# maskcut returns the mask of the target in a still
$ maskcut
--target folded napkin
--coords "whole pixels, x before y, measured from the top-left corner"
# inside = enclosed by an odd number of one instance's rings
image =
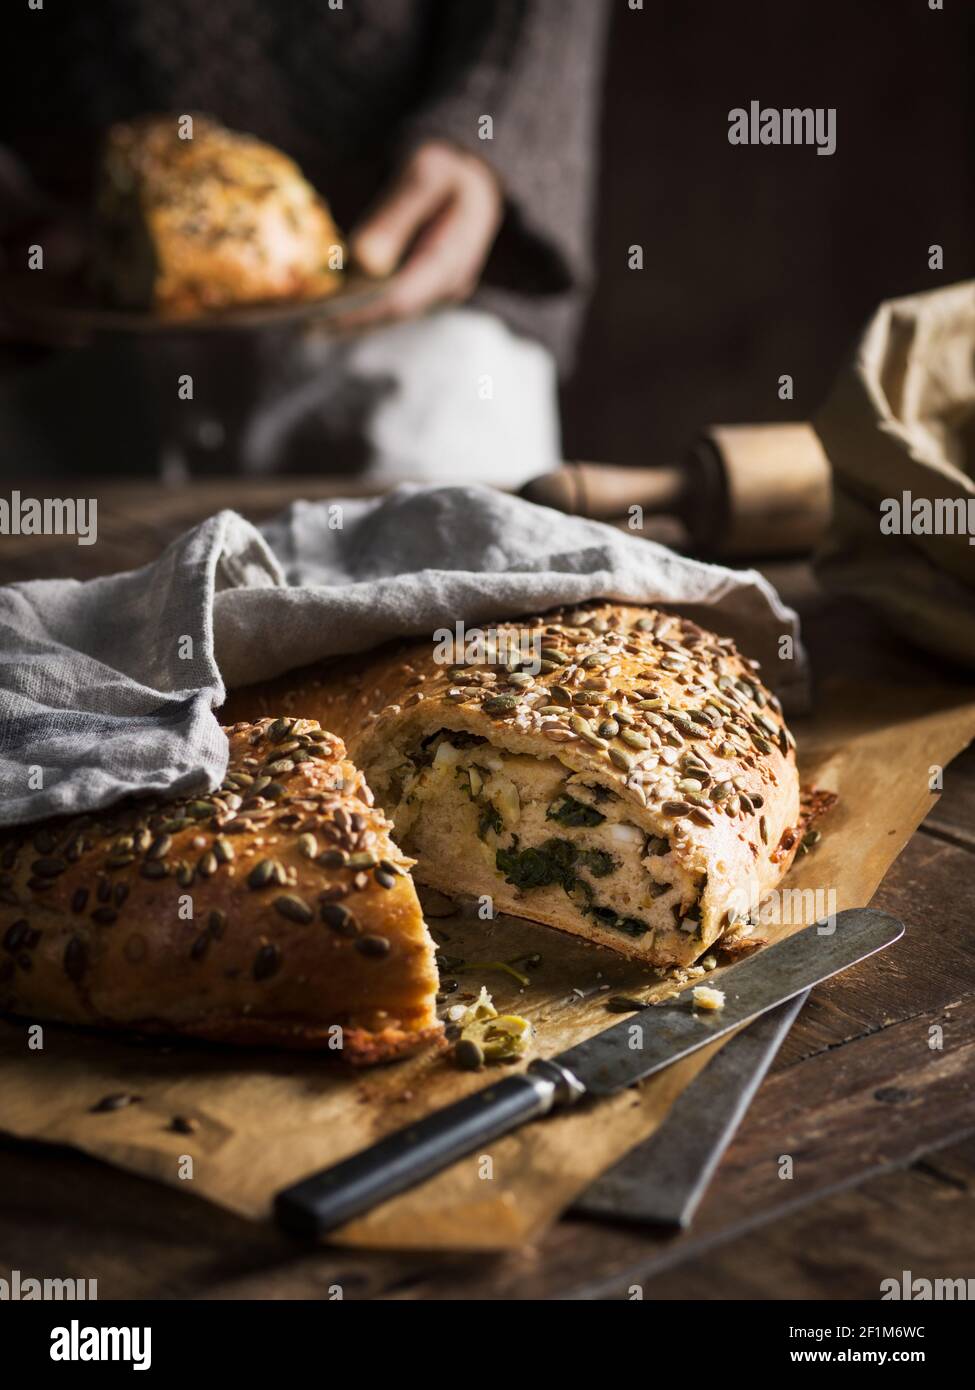
[[[293,504],[282,516],[258,529],[230,510],[214,516],[173,542],[155,562],[134,571],[80,583],[63,579],[17,584],[0,589],[0,825],[101,808],[130,793],[208,791],[221,784],[228,750],[215,713],[228,688],[265,679],[315,660],[360,651],[397,636],[427,635],[462,620],[468,627],[599,598],[672,605],[737,641],[744,652],[762,662],[765,679],[793,706],[806,689],[796,618],[763,577],[684,559],[659,545],[582,518],[570,517],[484,487],[402,487],[382,498]]]

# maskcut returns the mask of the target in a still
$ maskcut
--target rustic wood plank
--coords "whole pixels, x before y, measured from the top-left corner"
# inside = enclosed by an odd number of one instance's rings
[[[816,1231],[829,1219],[821,1214],[843,1189],[931,1153],[924,1173],[937,1172],[937,1148],[954,1141],[967,1129],[975,1136],[975,1090],[970,1079],[975,1061],[975,1026],[965,1015],[949,1053],[929,1061],[924,1026],[914,1020],[844,1047],[845,1090],[835,1095],[836,1060],[824,1054],[787,1070],[763,1088],[741,1134],[727,1156],[692,1233],[675,1237],[577,1220],[562,1221],[534,1250],[489,1261],[431,1260],[425,1272],[402,1261],[391,1270],[385,1258],[363,1262],[363,1252],[348,1252],[353,1267],[368,1281],[369,1296],[388,1298],[564,1298],[621,1296],[631,1282],[647,1282],[647,1291],[669,1286],[675,1274],[713,1258],[716,1250],[732,1250],[747,1239],[760,1297],[824,1296],[830,1287],[803,1295],[800,1260],[790,1281],[778,1267],[783,1224],[794,1219]],[[211,1293],[222,1297],[298,1296],[320,1255],[256,1277],[234,1278]],[[890,1268],[882,1241],[861,1256],[873,1271],[871,1289]],[[955,1214],[968,1220],[964,1239],[957,1240],[957,1252],[970,1258],[973,1222],[971,1209]],[[794,1156],[796,1176],[789,1182],[778,1177],[778,1163],[784,1151]],[[711,1296],[750,1296],[727,1277]],[[916,1212],[917,1224],[937,1228],[939,1214]],[[771,1255],[767,1275],[762,1268],[765,1233]],[[843,1209],[858,1211],[855,1192]],[[849,1296],[871,1297],[863,1288]],[[686,1297],[696,1296],[684,1280]]]
[[[35,578],[70,577],[82,580],[143,565],[156,558],[172,540],[196,523],[228,506],[255,522],[274,516],[297,498],[318,499],[370,495],[375,492],[354,478],[311,479],[276,477],[272,479],[202,479],[180,486],[168,486],[160,482],[124,482],[89,479],[69,487],[64,481],[41,483],[29,490],[32,497],[79,495],[97,500],[98,541],[93,545],[79,545],[76,538],[56,535],[5,536],[0,550],[0,583],[13,583]]]
[[[250,1225],[183,1193],[176,1193],[62,1150],[5,1143],[0,1149],[0,1249],[9,1265],[101,1278],[104,1296],[179,1297],[321,1297],[330,1283],[343,1283],[349,1297],[564,1297],[590,1292],[625,1268],[671,1268],[698,1257],[700,1250],[729,1242],[744,1225],[774,1226],[796,1202],[814,1202],[839,1184],[856,1182],[864,1172],[904,1163],[954,1139],[967,1123],[975,1127],[972,1016],[975,971],[959,943],[966,923],[961,907],[946,940],[969,979],[968,990],[940,972],[919,982],[927,1012],[913,1009],[903,978],[924,971],[940,926],[934,917],[887,953],[890,974],[878,979],[876,960],[821,986],[821,1016],[800,1016],[792,1059],[781,1060],[757,1098],[711,1189],[693,1232],[676,1239],[580,1221],[561,1222],[534,1251],[493,1258],[409,1256],[330,1250],[305,1253],[267,1227]],[[952,877],[969,865],[965,852],[916,834],[898,871],[905,886],[924,880],[935,861]],[[784,1150],[797,1155],[797,1175],[790,1184],[777,1178],[776,1160]],[[927,1029],[933,1022],[945,1025],[945,1052],[929,1051]],[[873,1030],[878,989],[889,1021]],[[953,1005],[964,996],[969,1011]]]
[[[630,1285],[641,1285],[645,1300],[727,1299],[730,1289],[739,1299],[793,1298],[878,1300],[882,1278],[900,1278],[903,1270],[927,1279],[972,1278],[972,1210],[975,1200],[975,1136],[970,1136],[905,1169],[890,1171],[787,1216],[728,1245],[713,1250],[655,1277],[643,1280],[637,1267],[602,1286],[598,1295],[604,1298],[630,1298]]]
[[[952,762],[941,797],[925,820],[923,828],[927,833],[975,852],[975,745],[973,745]]]
[[[646,1297],[875,1297],[880,1276],[907,1268],[934,1278],[970,1273],[952,1265],[974,1245],[972,1209],[975,1144],[956,1141],[974,1122],[971,1082],[975,1045],[970,1020],[975,993],[975,750],[968,750],[947,773],[945,794],[884,882],[874,904],[906,919],[909,934],[894,950],[820,988],[800,1018],[718,1173],[693,1232],[677,1238],[572,1219],[559,1223],[535,1249],[489,1258],[301,1249],[267,1226],[251,1225],[200,1201],[60,1149],[0,1140],[0,1269],[99,1278],[101,1297],[327,1297],[330,1285],[341,1284],[347,1297],[421,1298],[620,1297],[634,1277],[644,1280]],[[296,496],[354,495],[360,489],[346,480],[214,480],[168,491],[155,484],[84,484],[84,493],[99,496],[99,545],[81,548],[68,538],[5,538],[0,557],[0,582],[61,574],[83,578],[145,563],[186,527],[223,505],[234,506],[255,520],[274,514]],[[853,651],[868,672],[882,646],[884,660],[916,682],[924,673],[895,638],[865,650],[862,620],[850,607],[838,627],[835,607],[810,588],[806,566],[778,576],[789,598],[800,599],[813,652]],[[798,1159],[791,1183],[777,1177],[776,1159],[786,1150]],[[927,1028],[945,1026],[944,1052],[929,1050]]]
[[[975,981],[975,862],[967,851],[919,832],[890,870],[871,905],[905,920],[906,937],[895,947],[870,962],[866,970],[848,971],[816,990],[781,1049],[773,1070],[779,1070],[815,1053],[855,1039],[881,1026],[934,1011],[958,997],[959,991]]]
[[[91,479],[69,485],[64,480],[40,481],[21,492],[40,499],[50,496],[80,495],[97,500],[98,544],[79,546],[75,537],[48,535],[3,537],[0,549],[0,584],[20,582],[35,578],[68,577],[83,580],[140,566],[156,558],[169,542],[200,521],[229,506],[257,524],[274,516],[297,499],[322,500],[376,496],[382,489],[355,476],[310,477],[281,475],[266,479],[229,477],[200,478],[174,485],[158,481],[125,482]],[[684,528],[667,517],[648,517],[641,533],[648,540],[673,546],[681,541]]]

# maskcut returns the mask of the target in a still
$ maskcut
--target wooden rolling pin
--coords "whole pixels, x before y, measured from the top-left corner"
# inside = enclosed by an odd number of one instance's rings
[[[687,527],[694,551],[722,558],[799,554],[811,551],[822,537],[829,519],[831,490],[829,462],[812,427],[807,423],[709,426],[680,465],[649,468],[575,462],[530,481],[520,490],[527,499],[572,514],[603,520],[626,519],[632,506],[641,506],[645,515],[673,515]]]

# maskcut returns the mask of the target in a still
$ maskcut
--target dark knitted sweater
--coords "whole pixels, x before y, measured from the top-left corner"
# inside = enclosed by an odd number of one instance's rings
[[[347,229],[364,211],[405,149],[424,136],[448,137],[487,159],[500,174],[508,198],[505,221],[477,296],[516,327],[546,342],[566,364],[587,274],[596,108],[605,28],[606,0],[343,0],[339,9],[322,0],[48,0],[40,11],[23,4],[4,23],[20,69],[33,77],[28,90],[0,92],[0,129],[43,187],[84,198],[99,131],[112,121],[148,111],[208,111],[230,127],[254,133],[293,155]],[[493,119],[493,140],[479,139],[479,118]]]

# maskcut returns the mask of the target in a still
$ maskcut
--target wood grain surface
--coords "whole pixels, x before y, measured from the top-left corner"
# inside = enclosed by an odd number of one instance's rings
[[[888,874],[871,905],[904,918],[909,930],[897,950],[819,986],[793,1028],[716,1175],[691,1231],[675,1236],[574,1218],[563,1219],[534,1247],[496,1257],[304,1249],[269,1227],[246,1222],[203,1202],[58,1148],[0,1139],[0,1275],[14,1268],[41,1275],[98,1278],[100,1298],[326,1298],[337,1283],[347,1298],[618,1299],[640,1290],[645,1298],[877,1298],[881,1280],[909,1268],[918,1277],[972,1277],[975,1220],[975,753],[971,748],[946,770],[944,794]],[[220,505],[237,506],[251,516],[268,515],[295,493],[280,483],[184,488],[168,502],[141,489],[101,489],[100,543],[86,550],[60,538],[0,541],[0,582],[64,573],[85,576],[146,562],[187,523]],[[903,680],[960,679],[903,650],[868,619],[822,598],[804,565],[765,569],[804,613],[808,638],[820,667],[845,663],[888,661]],[[783,1155],[792,1158],[792,1177],[781,1177]]]

